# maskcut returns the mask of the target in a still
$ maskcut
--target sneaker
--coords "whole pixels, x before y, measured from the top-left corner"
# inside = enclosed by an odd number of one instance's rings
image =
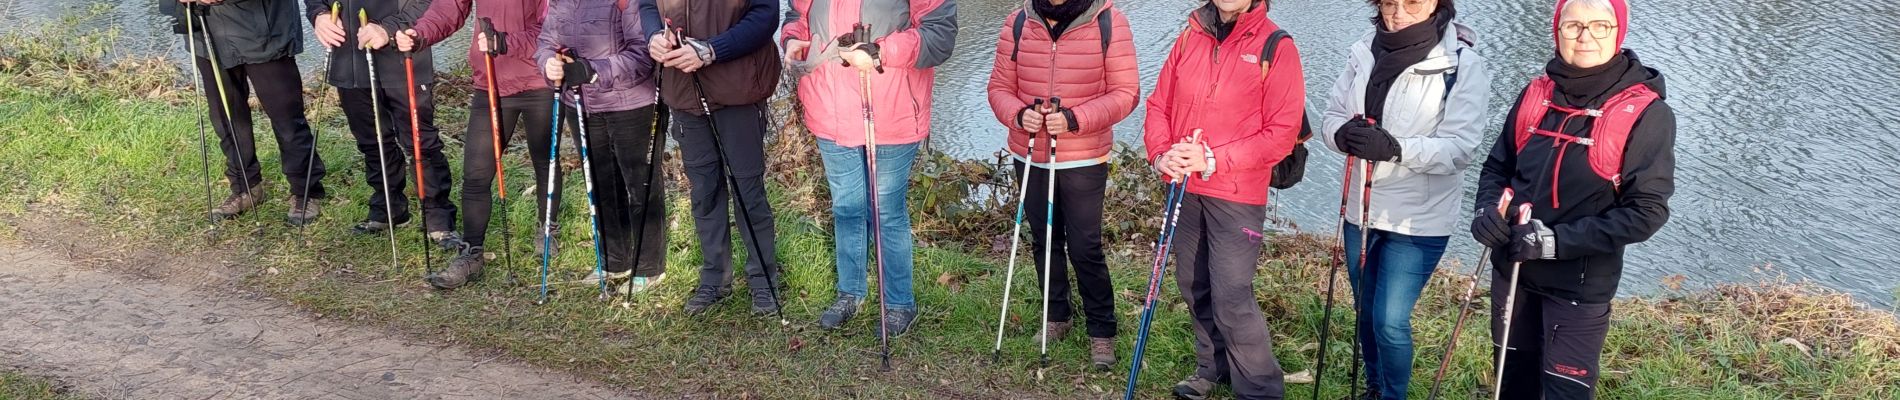
[[[1206,380],[1196,375],[1195,374],[1176,384],[1171,393],[1178,399],[1193,400],[1204,400],[1215,386],[1214,382]]]
[[[585,285],[599,285],[603,278],[603,272],[605,275],[605,280],[609,283],[618,286],[618,282],[625,280],[631,275],[631,271],[615,272],[596,270],[586,277],[581,280],[581,283]]]
[[[918,311],[913,309],[888,309],[884,321],[878,328],[881,330],[887,328],[889,329],[889,337],[894,338],[899,337],[907,333],[914,324],[918,316]]]
[[[751,311],[754,316],[767,316],[778,312],[778,306],[776,294],[770,289],[763,287],[755,287],[750,289],[751,299],[752,302]]]
[[[1090,337],[1090,357],[1092,365],[1097,371],[1108,371],[1117,362],[1115,338],[1098,338]]]
[[[1379,392],[1375,390],[1367,390],[1366,392],[1362,392],[1360,396],[1355,398],[1349,396],[1344,399],[1351,400],[1380,400],[1383,398]]]
[[[436,243],[442,249],[454,252],[459,252],[464,250],[468,245],[463,241],[461,236],[457,233],[452,231],[433,231],[428,234],[429,239]]]
[[[556,247],[554,252],[558,253],[558,243],[547,240],[547,236],[542,234],[542,232],[535,232],[532,245],[535,257],[540,257],[547,253],[546,247],[551,243]],[[560,226],[556,224],[550,228],[552,232],[560,232]]]
[[[290,199],[290,206],[287,214],[286,221],[293,226],[300,226],[308,224],[315,221],[320,215],[320,201],[306,197],[293,195]]]
[[[482,275],[485,264],[485,258],[483,248],[478,246],[464,248],[459,255],[452,259],[448,268],[437,272],[424,279],[434,288],[444,290],[456,289],[471,281],[479,280]]]
[[[371,234],[378,234],[393,227],[399,227],[407,223],[411,219],[409,215],[405,214],[396,218],[396,220],[393,224],[385,221],[379,221],[372,219],[365,219],[351,228],[353,233],[366,235]]]
[[[1043,340],[1043,334],[1049,335],[1051,341],[1058,341],[1065,337],[1071,331],[1072,325],[1072,321],[1052,321],[1048,323],[1046,331],[1034,337],[1033,340],[1040,342]]]
[[[637,294],[658,286],[666,275],[663,273],[652,277],[645,277],[635,276],[630,278],[626,283],[617,286],[617,292],[621,294]]]
[[[255,186],[244,192],[231,194],[220,204],[211,211],[211,215],[217,219],[233,219],[257,207],[262,199],[264,189],[260,186]]]
[[[699,285],[694,291],[692,295],[687,301],[684,307],[684,311],[689,315],[699,315],[703,313],[712,306],[727,297],[731,294],[731,286]]]
[[[838,328],[853,317],[858,311],[863,302],[861,298],[847,294],[839,294],[835,301],[821,313],[819,320],[819,326],[824,329],[830,330]]]

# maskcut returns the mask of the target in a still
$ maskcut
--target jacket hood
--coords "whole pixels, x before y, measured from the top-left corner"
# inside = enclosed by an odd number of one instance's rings
[[[1216,37],[1214,30],[1219,21],[1219,12],[1210,1],[1191,13],[1190,24],[1198,31]],[[1235,32],[1251,31],[1259,25],[1267,23],[1266,12],[1267,8],[1263,1],[1254,1],[1248,10],[1241,13],[1236,19]]]
[[[1075,21],[1068,25],[1067,29],[1061,34],[1080,26],[1083,22],[1096,19],[1100,13],[1107,9],[1113,4],[1112,0],[1070,0],[1073,1],[1092,1],[1093,3],[1087,10],[1077,17]],[[1035,0],[1024,0],[1022,3],[1022,10],[1030,18],[1027,18],[1041,24],[1046,28],[1051,28],[1047,23],[1045,18],[1036,12],[1033,2]]]

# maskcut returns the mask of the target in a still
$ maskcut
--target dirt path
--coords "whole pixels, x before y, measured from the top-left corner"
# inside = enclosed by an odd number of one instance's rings
[[[567,374],[453,348],[409,341],[376,330],[317,320],[283,302],[236,292],[221,284],[185,283],[195,278],[155,280],[95,269],[127,264],[107,258],[90,259],[0,239],[0,364],[73,385],[77,394],[102,398],[268,398],[355,399],[412,398],[622,398],[637,397]],[[209,273],[220,268],[205,266],[198,269]]]

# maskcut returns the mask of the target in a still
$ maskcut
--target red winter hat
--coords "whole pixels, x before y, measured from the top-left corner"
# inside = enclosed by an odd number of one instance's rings
[[[1616,51],[1620,51],[1623,46],[1629,24],[1629,12],[1627,0],[1605,0],[1611,7],[1617,23],[1616,35],[1614,45]],[[1565,7],[1573,0],[1558,0],[1553,16],[1552,31],[1554,41],[1561,42],[1561,15]]]

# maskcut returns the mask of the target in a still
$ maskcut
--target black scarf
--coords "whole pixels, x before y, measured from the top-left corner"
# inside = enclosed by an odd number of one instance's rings
[[[1546,72],[1556,86],[1554,100],[1562,106],[1579,108],[1599,106],[1602,102],[1626,85],[1625,78],[1633,64],[1630,57],[1624,53],[1620,53],[1602,65],[1589,68],[1579,68],[1566,63],[1558,56],[1547,63]]]
[[[1447,7],[1439,9],[1428,20],[1397,31],[1386,32],[1384,22],[1378,17],[1372,18],[1376,27],[1371,46],[1374,62],[1365,94],[1365,115],[1376,120],[1382,116],[1389,90],[1398,77],[1412,66],[1424,60],[1441,41],[1443,36],[1448,30],[1455,11]]]
[[[1052,22],[1051,27],[1051,38],[1058,38],[1078,18],[1092,7],[1094,2],[1100,0],[1069,0],[1060,5],[1053,5],[1050,0],[1033,0],[1031,4],[1036,14]]]

